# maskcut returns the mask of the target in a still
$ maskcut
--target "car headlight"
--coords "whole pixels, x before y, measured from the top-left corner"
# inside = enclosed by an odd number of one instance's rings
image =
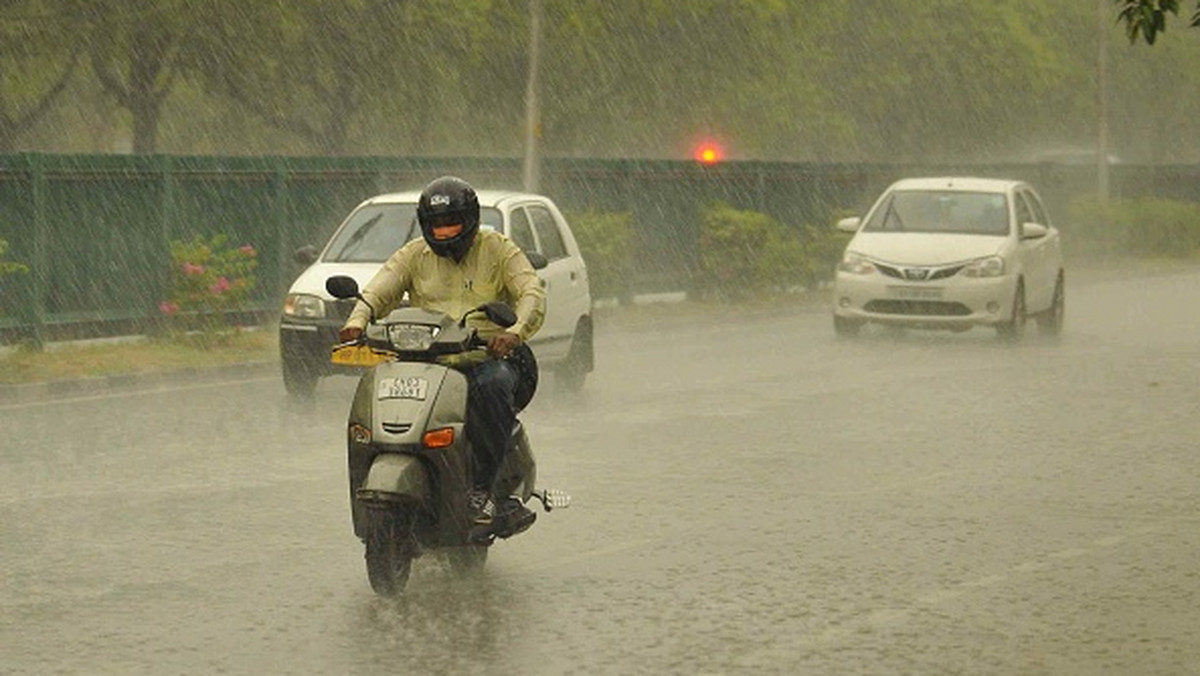
[[[853,252],[847,252],[838,266],[838,270],[844,272],[863,275],[872,273],[876,271],[876,266],[868,259],[860,254]]]
[[[424,351],[429,349],[438,333],[439,327],[431,325],[402,323],[389,325],[387,329],[389,342],[397,349],[403,351]]]
[[[283,310],[285,316],[302,318],[317,319],[325,317],[325,304],[323,300],[316,296],[304,294],[288,294],[285,299]]]
[[[965,265],[962,270],[962,274],[967,277],[974,278],[979,278],[998,277],[1004,275],[1006,266],[1004,259],[998,256],[988,256],[990,257],[981,258],[974,260]]]

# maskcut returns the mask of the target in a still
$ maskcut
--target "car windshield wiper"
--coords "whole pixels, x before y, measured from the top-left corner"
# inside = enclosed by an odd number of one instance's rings
[[[346,242],[336,254],[336,260],[340,261],[344,261],[349,253],[353,252],[362,242],[365,237],[380,221],[384,212],[380,212],[363,223],[363,225],[350,236]]]

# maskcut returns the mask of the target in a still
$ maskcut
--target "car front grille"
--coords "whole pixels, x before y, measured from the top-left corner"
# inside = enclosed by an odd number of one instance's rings
[[[879,314],[917,316],[966,316],[971,314],[970,309],[961,303],[953,302],[922,300],[906,300],[883,299],[869,301],[864,306],[865,311]]]
[[[910,267],[900,268],[878,263],[876,263],[877,269],[883,274],[887,276],[908,281],[930,281],[948,278],[958,273],[965,266],[959,265],[939,268],[919,267]]]
[[[393,434],[402,434],[408,432],[412,427],[412,423],[384,422],[380,424],[384,431]]]

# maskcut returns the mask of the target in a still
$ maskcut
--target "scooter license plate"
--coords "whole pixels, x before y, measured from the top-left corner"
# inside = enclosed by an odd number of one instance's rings
[[[426,379],[418,377],[394,377],[380,379],[378,383],[378,399],[404,399],[425,400],[427,396],[428,383]]]

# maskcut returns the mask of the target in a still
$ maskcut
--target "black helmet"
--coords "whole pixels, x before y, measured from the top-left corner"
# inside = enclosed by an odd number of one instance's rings
[[[418,201],[417,216],[424,238],[434,253],[440,256],[461,260],[470,247],[477,232],[480,220],[480,206],[474,189],[466,182],[456,177],[444,176],[433,181],[423,190]],[[461,232],[449,239],[435,239],[432,231],[435,227],[458,224],[463,226]]]

